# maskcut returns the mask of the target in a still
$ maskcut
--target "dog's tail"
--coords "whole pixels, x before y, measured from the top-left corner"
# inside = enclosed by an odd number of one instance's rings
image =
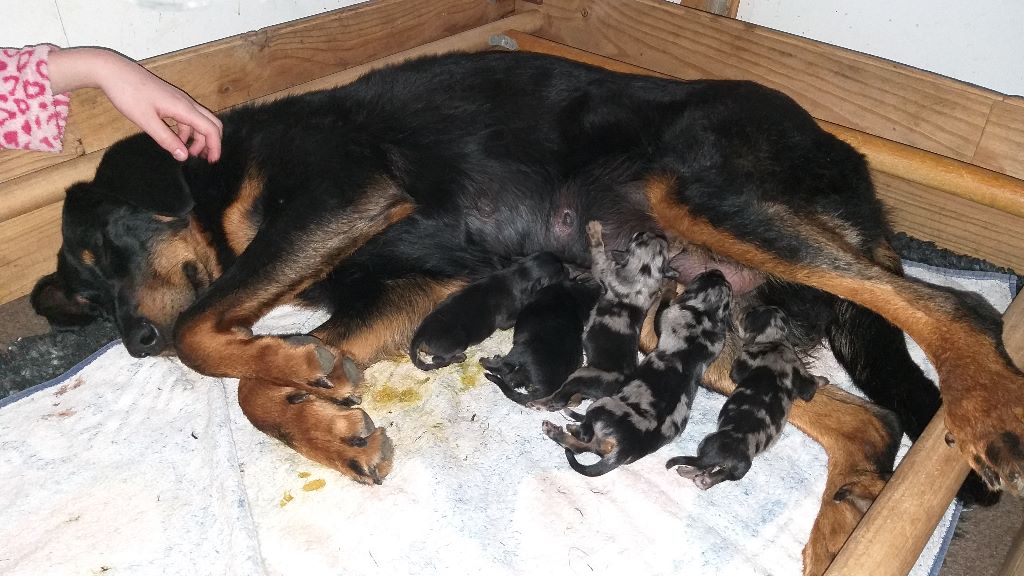
[[[575,455],[571,450],[566,449],[566,456],[569,464],[572,469],[581,474],[590,477],[594,477],[602,475],[615,469],[625,462],[617,456],[618,451],[614,450],[595,463],[590,465],[585,465],[580,463],[576,460]]]

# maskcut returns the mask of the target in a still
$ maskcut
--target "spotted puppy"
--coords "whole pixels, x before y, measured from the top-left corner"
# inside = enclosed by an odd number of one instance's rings
[[[625,386],[613,396],[598,399],[589,408],[579,425],[568,425],[565,430],[548,421],[543,422],[543,430],[552,439],[566,449],[566,456],[571,467],[585,476],[598,476],[650,454],[674,439],[686,425],[694,396],[705,371],[723,349],[731,319],[731,286],[720,271],[714,270],[698,275],[659,317],[660,336],[657,348],[645,358],[626,380]],[[576,454],[585,452],[597,453],[602,458],[594,464],[584,465],[577,461]]]
[[[519,260],[510,266],[473,283],[451,295],[423,320],[413,337],[410,346],[410,356],[413,363],[422,370],[431,370],[465,360],[465,349],[482,341],[498,329],[511,328],[524,305],[532,299],[538,290],[545,286],[565,280],[568,274],[560,260],[549,252],[540,252]]]
[[[638,232],[633,235],[626,250],[609,252],[605,249],[600,222],[590,221],[587,227],[592,263],[592,275],[601,287],[601,294],[590,314],[582,341],[588,365],[575,370],[554,394],[527,404],[534,409],[553,411],[561,409],[581,396],[594,399],[610,395],[619,389],[623,382],[623,376],[636,368],[641,327],[646,314],[658,296],[664,277],[675,277],[676,273],[669,265],[667,240],[661,235],[649,232]]]
[[[507,355],[479,359],[486,370],[485,377],[494,382],[509,399],[523,405],[532,400],[547,396],[556,390],[583,362],[582,334],[589,315],[597,300],[600,289],[596,283],[587,278],[553,284],[540,290],[533,301],[526,305],[515,322],[512,348]]]
[[[739,480],[747,473],[754,457],[766,450],[777,438],[783,429],[793,402],[798,397],[807,401],[812,399],[818,387],[827,383],[825,379],[809,373],[788,339],[788,321],[784,313],[776,307],[763,306],[752,309],[746,313],[741,323],[742,348],[732,367],[731,377],[736,384],[735,389],[720,411],[717,431],[701,440],[696,457],[682,456],[668,460],[666,468],[674,467],[681,476],[692,479],[697,486],[705,490],[725,480]]]

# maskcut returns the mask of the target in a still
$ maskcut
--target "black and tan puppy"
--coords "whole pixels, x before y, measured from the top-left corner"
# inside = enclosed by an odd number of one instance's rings
[[[582,332],[599,295],[600,287],[588,278],[552,284],[541,289],[533,300],[523,308],[515,323],[512,349],[507,355],[479,359],[486,370],[485,377],[494,382],[509,399],[523,405],[532,400],[547,396],[556,390],[583,362]]]
[[[795,398],[811,401],[819,386],[827,383],[826,379],[810,374],[789,341],[788,319],[777,307],[761,306],[747,312],[741,323],[742,348],[732,367],[731,377],[737,386],[720,411],[717,431],[702,439],[696,457],[683,456],[669,459],[666,468],[674,467],[681,476],[692,479],[697,486],[705,490],[725,480],[738,480],[745,476],[754,458],[772,445],[782,431]]]
[[[674,439],[686,425],[694,396],[705,371],[720,353],[725,343],[731,318],[732,288],[720,271],[712,270],[696,277],[661,315],[658,347],[625,379],[626,383],[616,395],[598,399],[590,406],[580,424],[567,426],[565,430],[548,421],[543,422],[543,432],[565,448],[570,466],[579,473],[589,476],[598,476],[650,454]],[[577,461],[575,455],[584,452],[596,453],[602,458],[594,464],[584,465]]]
[[[641,327],[647,312],[661,291],[663,278],[676,276],[669,265],[667,240],[662,236],[648,232],[635,232],[625,251],[614,251],[609,255],[604,244],[600,222],[591,221],[587,228],[592,261],[592,275],[601,287],[601,294],[591,313],[584,332],[583,344],[588,364],[574,371],[554,394],[527,404],[532,408],[551,411],[563,408],[580,397],[595,399],[613,394],[622,385],[622,378],[636,367]]]
[[[465,360],[465,351],[468,347],[480,343],[498,329],[511,328],[523,307],[530,301],[540,288],[567,279],[567,270],[559,259],[549,252],[540,252],[519,260],[512,265],[474,282],[447,298],[423,320],[413,337],[410,346],[410,359],[421,370],[432,370]]]

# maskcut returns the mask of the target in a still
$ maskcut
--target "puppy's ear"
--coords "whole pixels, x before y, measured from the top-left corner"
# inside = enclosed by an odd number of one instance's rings
[[[182,217],[189,213],[194,205],[193,197],[184,177],[182,165],[167,152],[161,148],[146,134],[139,134],[120,141],[111,146],[104,155],[97,170],[93,185],[95,190],[142,209],[164,216]]]
[[[30,297],[30,302],[36,313],[45,317],[51,325],[59,327],[75,326],[88,324],[97,319],[92,307],[86,299],[70,291],[57,274],[53,273],[40,279],[35,286]]]

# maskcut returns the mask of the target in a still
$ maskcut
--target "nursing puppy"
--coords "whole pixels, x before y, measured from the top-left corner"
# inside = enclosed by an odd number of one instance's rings
[[[582,334],[589,315],[597,300],[600,290],[596,283],[587,278],[557,283],[542,288],[533,300],[523,308],[515,323],[512,349],[507,355],[479,359],[486,370],[485,377],[496,384],[509,399],[523,405],[532,400],[547,396],[556,390],[583,362]]]
[[[599,398],[613,394],[622,385],[622,378],[637,366],[641,326],[646,314],[658,295],[664,278],[677,276],[669,265],[667,240],[662,236],[649,232],[638,232],[633,235],[626,250],[608,253],[604,245],[601,223],[592,220],[587,227],[592,263],[592,275],[601,287],[601,293],[585,327],[583,341],[587,365],[575,371],[553,395],[528,403],[531,408],[551,411],[563,408],[578,397]]]
[[[819,386],[828,383],[824,378],[810,375],[788,339],[788,320],[780,309],[768,305],[748,310],[741,323],[742,348],[732,367],[731,377],[736,384],[736,388],[720,411],[717,431],[700,442],[697,457],[682,456],[669,459],[666,468],[674,467],[681,476],[692,479],[699,488],[705,490],[725,480],[739,480],[747,473],[754,457],[766,450],[782,432],[795,397],[810,402]]]
[[[585,476],[598,476],[650,454],[674,439],[686,425],[694,396],[705,371],[723,349],[731,319],[731,287],[720,271],[712,270],[696,277],[659,318],[661,334],[656,350],[648,355],[628,378],[625,386],[616,395],[596,400],[587,411],[580,424],[567,426],[565,430],[548,421],[543,422],[543,430],[552,439],[566,449],[566,456],[571,467]],[[597,453],[602,459],[591,465],[579,464],[575,455],[583,452]]]
[[[567,279],[567,271],[559,259],[549,252],[540,252],[519,260],[511,266],[472,283],[447,298],[423,320],[413,337],[410,346],[410,359],[421,370],[432,370],[465,360],[465,349],[482,341],[498,329],[511,328],[520,312],[540,288]]]

